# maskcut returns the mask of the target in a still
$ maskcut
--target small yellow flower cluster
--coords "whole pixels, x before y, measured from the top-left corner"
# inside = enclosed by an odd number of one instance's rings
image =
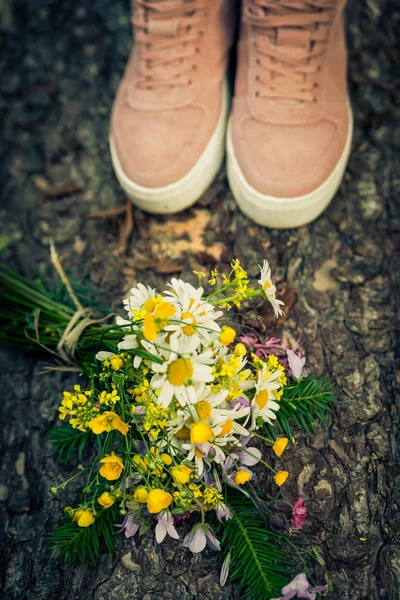
[[[120,400],[120,396],[118,394],[117,390],[114,388],[111,393],[108,392],[104,390],[99,394],[98,401],[99,401],[101,405],[109,406],[113,406],[114,405]]]
[[[75,394],[64,390],[63,399],[59,408],[59,416],[62,421],[68,416],[72,427],[81,431],[86,431],[89,423],[99,412],[99,408],[94,403],[92,399],[93,394],[92,390],[81,390],[80,385],[75,385],[74,388]]]
[[[275,391],[276,400],[279,400],[283,393],[283,389],[287,384],[287,378],[285,374],[285,369],[283,365],[279,361],[277,356],[271,354],[268,358],[267,364],[270,371],[278,370],[282,372],[281,375],[277,381],[280,385],[282,389]]]
[[[238,354],[243,351],[241,347],[238,352],[236,352],[238,344],[235,349],[235,354],[228,356],[225,362],[221,360],[217,362],[217,364],[212,367],[212,373],[214,377],[214,380],[211,386],[213,393],[217,393],[223,390],[228,390],[228,399],[233,400],[239,397],[243,391],[239,384],[248,380],[251,376],[251,372],[247,369],[241,369],[242,354]]]
[[[168,409],[165,409],[155,402],[150,400],[145,403],[145,415],[143,425],[144,430],[146,431],[153,440],[156,440],[161,432],[169,425],[168,420]]]
[[[160,453],[160,450],[153,445],[145,455],[137,454],[132,457],[132,463],[135,469],[141,474],[145,474],[156,475],[157,477],[161,477],[163,473],[164,467],[172,464],[172,460],[168,453]]]
[[[137,387],[126,390],[132,395],[132,399],[139,404],[143,403],[152,393],[152,388],[149,381],[144,378],[149,370],[147,366],[145,369],[142,369],[143,373],[143,379]]]
[[[211,485],[206,487],[203,492],[203,506],[206,511],[209,511],[215,509],[219,502],[223,500],[223,496],[215,486]]]

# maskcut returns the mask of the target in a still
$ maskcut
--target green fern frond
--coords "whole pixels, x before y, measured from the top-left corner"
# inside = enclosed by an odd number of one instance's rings
[[[223,524],[222,545],[226,554],[230,551],[231,559],[230,580],[236,580],[241,590],[241,600],[268,600],[274,596],[279,596],[281,588],[296,574],[297,563],[293,557],[284,547],[285,539],[284,535],[269,529],[266,521],[252,500],[233,490],[229,490],[227,503],[233,515],[232,519]]]
[[[337,402],[332,389],[332,384],[322,377],[316,378],[309,376],[296,383],[290,384],[284,388],[284,393],[279,403],[281,407],[277,413],[277,418],[273,425],[264,424],[264,430],[267,435],[276,439],[277,432],[283,434],[291,440],[293,436],[291,427],[294,425],[304,430],[306,434],[311,434],[314,432],[313,421],[317,419],[328,425],[327,414],[332,412],[331,404]]]
[[[75,523],[68,520],[64,522],[49,534],[49,545],[53,552],[55,557],[62,559],[68,564],[79,562],[86,566],[90,561],[95,565],[100,555],[101,547],[101,540],[104,540],[108,552],[111,554],[114,549],[116,533],[115,527],[115,523],[118,519],[117,508],[113,506],[100,512],[96,516],[95,522],[90,527],[80,527]]]
[[[60,427],[56,427],[50,430],[47,436],[50,441],[52,451],[56,453],[57,459],[66,465],[68,462],[73,452],[77,452],[77,462],[82,462],[84,449],[92,432],[83,432],[77,429],[73,429],[70,425],[63,425]]]

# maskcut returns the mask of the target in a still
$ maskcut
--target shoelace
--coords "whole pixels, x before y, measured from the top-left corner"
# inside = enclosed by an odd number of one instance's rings
[[[316,102],[315,88],[319,86],[315,77],[321,68],[322,58],[326,51],[330,27],[338,0],[247,0],[243,10],[244,21],[251,26],[255,34],[254,46],[256,50],[258,71],[256,75],[257,86],[256,95],[264,98],[305,102]],[[290,35],[296,36],[296,32],[304,32],[310,37],[303,51],[292,51],[284,44],[275,43],[284,29]]]
[[[203,28],[207,17],[208,0],[134,0],[132,22],[135,28],[135,42],[138,46],[140,63],[138,87],[151,89],[162,86],[182,86],[191,85],[194,73],[198,68],[199,41],[204,34]]]

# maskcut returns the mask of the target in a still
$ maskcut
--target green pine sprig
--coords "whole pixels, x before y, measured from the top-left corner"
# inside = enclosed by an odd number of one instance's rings
[[[273,425],[264,424],[263,428],[265,433],[270,437],[276,440],[277,433],[283,434],[291,440],[293,436],[292,429],[293,425],[304,430],[307,435],[312,434],[314,430],[313,422],[317,419],[327,425],[328,424],[327,413],[332,413],[332,409],[331,405],[337,401],[333,392],[333,387],[331,383],[322,377],[315,378],[311,375],[306,377],[298,382],[287,385],[284,389],[283,395],[279,403],[280,407]]]
[[[223,523],[221,544],[226,555],[230,552],[231,562],[229,581],[237,581],[241,591],[241,600],[268,600],[274,596],[279,596],[281,588],[298,572],[298,561],[287,550],[287,540],[282,533],[272,531],[263,515],[252,499],[248,498],[239,492],[229,489],[227,503],[233,515],[232,519]],[[289,544],[293,549],[293,542]]]
[[[104,540],[106,548],[109,554],[112,554],[115,545],[116,531],[115,524],[118,520],[118,508],[114,505],[109,508],[100,511],[96,516],[95,522],[89,527],[80,527],[69,519],[64,521],[49,534],[49,544],[55,558],[61,558],[66,564],[81,563],[84,567],[90,562],[96,564],[101,552],[101,540]],[[119,520],[123,519],[119,516]]]
[[[68,424],[59,427],[55,427],[50,430],[47,435],[50,442],[52,451],[56,454],[56,459],[66,465],[72,455],[75,451],[76,453],[77,462],[82,462],[85,447],[91,435],[91,431],[82,432],[78,429],[74,429]]]

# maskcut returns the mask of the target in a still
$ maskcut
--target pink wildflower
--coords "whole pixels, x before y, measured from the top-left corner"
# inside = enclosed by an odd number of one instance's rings
[[[299,498],[295,504],[293,508],[292,518],[291,525],[296,529],[302,529],[302,528],[306,522],[307,518],[307,510],[305,506],[304,507],[304,502],[303,498]]]

